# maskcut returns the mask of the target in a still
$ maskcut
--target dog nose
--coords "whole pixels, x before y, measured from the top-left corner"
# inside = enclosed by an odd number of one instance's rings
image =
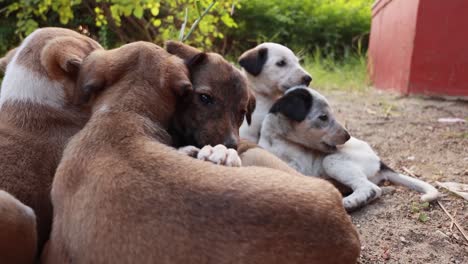
[[[347,142],[350,138],[351,137],[349,133],[346,131],[345,132],[345,137],[344,135],[345,139],[345,142]]]
[[[309,75],[305,75],[302,79],[304,85],[308,86],[311,82],[312,81],[312,77]]]
[[[222,144],[224,145],[228,148],[231,148],[237,150],[238,144],[238,143],[237,139],[233,138],[234,137],[230,137]]]

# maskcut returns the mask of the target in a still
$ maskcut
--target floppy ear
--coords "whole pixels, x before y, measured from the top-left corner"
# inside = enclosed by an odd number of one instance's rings
[[[182,43],[177,41],[166,41],[165,44],[167,52],[171,54],[175,55],[180,58],[183,59],[186,65],[191,72],[198,66],[204,63],[207,59],[207,54],[191,46]]]
[[[3,74],[6,70],[7,65],[9,64],[11,60],[18,50],[18,48],[15,48],[11,50],[2,58],[0,58],[0,72],[3,72]]]
[[[258,76],[261,72],[266,61],[268,57],[268,49],[266,48],[256,48],[258,49],[254,49],[247,51],[240,56],[238,61],[241,67],[243,68],[249,73],[254,76]]]
[[[313,101],[312,95],[308,91],[304,89],[297,89],[286,94],[275,102],[271,108],[269,113],[280,113],[292,120],[299,122],[303,121],[307,115],[311,108]]]
[[[59,79],[65,76],[72,79],[76,79],[82,63],[83,59],[89,55],[94,50],[101,47],[96,43],[94,45],[90,40],[89,42],[75,37],[60,37],[50,41],[43,49],[41,53],[41,63],[45,68],[49,76],[54,79]]]
[[[256,105],[256,99],[254,94],[250,88],[249,90],[249,96],[247,108],[246,117],[247,124],[250,125],[251,123],[251,117],[253,112],[254,112]]]

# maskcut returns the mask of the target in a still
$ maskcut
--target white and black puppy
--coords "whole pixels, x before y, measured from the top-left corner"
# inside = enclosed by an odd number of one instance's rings
[[[336,121],[328,102],[324,96],[309,88],[302,86],[292,88],[282,97],[274,103],[264,121],[262,127],[259,145],[269,151],[275,154],[294,168],[305,175],[313,176],[330,177],[351,188],[354,192],[343,199],[344,206],[349,212],[361,207],[381,196],[382,191],[376,184],[384,180],[388,180],[395,183],[403,185],[425,194],[421,196],[421,201],[431,201],[437,199],[439,193],[434,187],[425,182],[396,172],[384,164],[369,145],[365,142],[350,136],[344,127]]]
[[[308,85],[312,81],[312,77],[301,66],[298,59],[290,49],[282,45],[274,43],[263,43],[243,53],[239,58],[239,63],[245,72],[248,79],[250,88],[253,90],[256,98],[256,106],[251,118],[250,126],[245,119],[240,129],[240,137],[256,143],[258,142],[262,122],[274,102],[288,89],[294,86],[301,85]]]

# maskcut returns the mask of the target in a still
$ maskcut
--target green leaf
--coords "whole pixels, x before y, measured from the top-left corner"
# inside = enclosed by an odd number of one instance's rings
[[[424,223],[428,221],[429,219],[429,218],[426,213],[422,212],[419,214],[418,220]]]
[[[142,6],[141,5],[137,5],[134,10],[133,14],[136,16],[134,17],[141,18],[143,17],[143,11],[144,11]]]

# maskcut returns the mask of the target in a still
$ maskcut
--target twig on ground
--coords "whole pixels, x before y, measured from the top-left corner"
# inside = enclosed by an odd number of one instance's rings
[[[452,219],[450,226],[450,232],[452,232],[454,224],[454,222]],[[458,209],[457,211],[457,209],[455,210],[453,216],[454,214],[454,218],[457,214]]]
[[[418,177],[416,174],[404,166],[402,166],[402,170],[406,172],[408,174],[410,175],[408,176],[417,177]]]
[[[452,217],[439,200],[437,203],[442,209],[451,220],[458,229],[467,242],[468,242],[468,236],[465,232],[463,228],[461,226],[456,220],[456,219]]]

